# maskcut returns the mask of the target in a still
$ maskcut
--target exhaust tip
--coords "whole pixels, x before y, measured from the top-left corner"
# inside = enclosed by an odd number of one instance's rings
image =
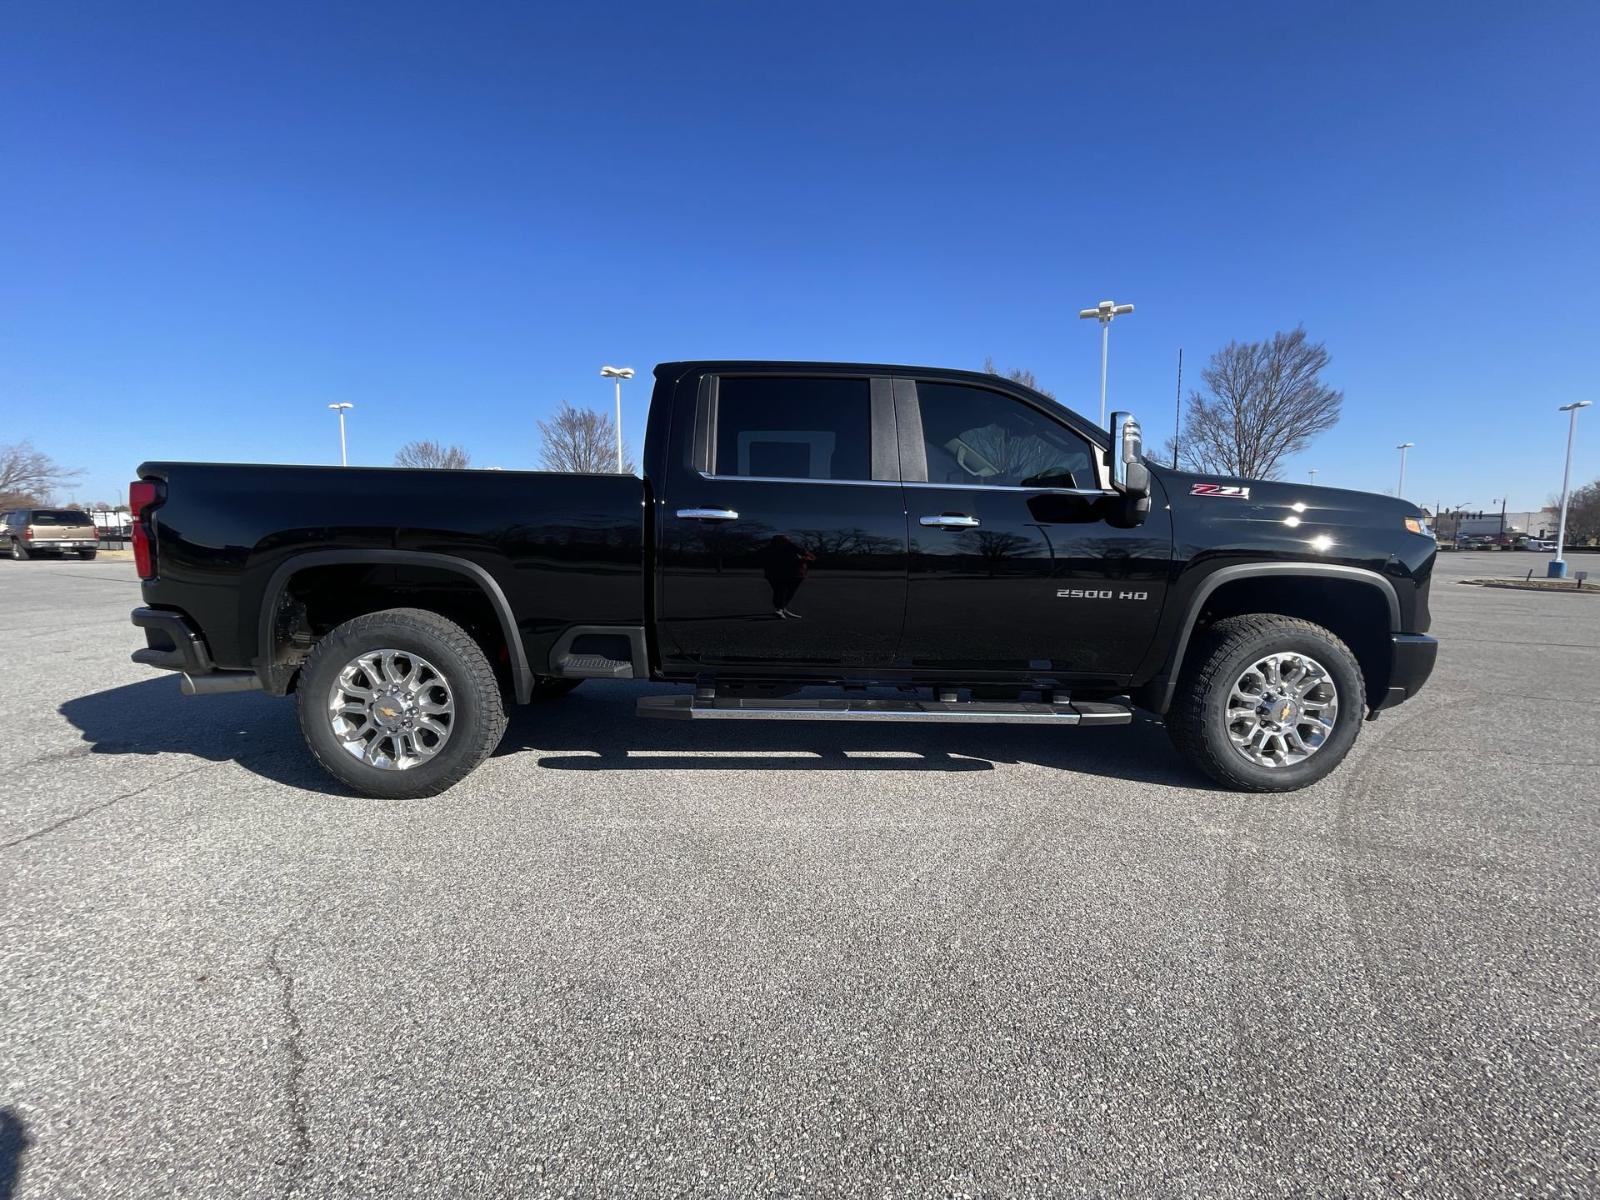
[[[200,675],[182,674],[180,688],[182,694],[188,696],[198,696],[257,690],[262,690],[263,684],[254,671],[218,671]]]

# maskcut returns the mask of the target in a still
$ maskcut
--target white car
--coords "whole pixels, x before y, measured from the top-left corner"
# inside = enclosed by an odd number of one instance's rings
[[[1558,548],[1556,539],[1529,539],[1526,543],[1526,547],[1529,551],[1542,552],[1555,552]]]

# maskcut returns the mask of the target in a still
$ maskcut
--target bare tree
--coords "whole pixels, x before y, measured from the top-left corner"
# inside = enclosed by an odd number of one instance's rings
[[[617,429],[611,414],[600,411],[576,408],[564,401],[552,420],[537,422],[543,439],[540,451],[540,463],[546,470],[581,473],[616,473]],[[632,473],[637,468],[624,445],[624,473]]]
[[[54,493],[76,481],[83,474],[82,470],[62,467],[47,455],[34,449],[29,441],[0,446],[0,508],[25,507],[48,504]]]
[[[986,373],[1002,377],[1054,399],[1054,393],[1039,384],[1035,375],[1031,370],[1024,368],[1013,368],[1003,372],[997,368],[992,356],[986,358],[984,369]]]
[[[446,469],[467,469],[470,465],[470,454],[459,445],[452,444],[447,447],[433,440],[418,440],[409,442],[402,446],[395,456],[395,465],[400,467]]]
[[[1331,359],[1323,343],[1310,342],[1302,326],[1292,332],[1276,332],[1269,342],[1231,343],[1215,353],[1201,374],[1207,392],[1191,391],[1187,402],[1179,451],[1183,464],[1195,471],[1260,479],[1277,478],[1279,461],[1302,450],[1319,434],[1333,427],[1340,417],[1343,393],[1324,384],[1319,377]]]
[[[1568,543],[1587,542],[1591,539],[1600,538],[1600,478],[1585,485],[1573,488],[1569,495],[1566,534]],[[1553,497],[1550,507],[1559,513],[1559,497]]]

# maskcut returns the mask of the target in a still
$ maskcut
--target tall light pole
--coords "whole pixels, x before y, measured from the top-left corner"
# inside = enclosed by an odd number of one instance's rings
[[[1400,452],[1400,465],[1397,498],[1404,499],[1404,490],[1406,459],[1407,450],[1414,447],[1415,443],[1407,442],[1400,444],[1396,447]]]
[[[1309,469],[1310,484],[1315,487],[1316,477],[1319,470],[1315,468]]]
[[[1501,498],[1491,498],[1491,505],[1498,502],[1501,506],[1500,523],[1500,530],[1498,540],[1498,544],[1503,546],[1504,542],[1506,525],[1506,510],[1508,502],[1507,498],[1503,497]]]
[[[1135,310],[1132,304],[1117,304],[1111,300],[1103,300],[1094,308],[1080,310],[1080,319],[1097,319],[1100,323],[1102,331],[1102,356],[1100,390],[1100,408],[1099,425],[1104,428],[1106,420],[1106,394],[1109,327],[1115,316],[1130,314]]]
[[[1567,514],[1572,453],[1578,411],[1591,405],[1591,401],[1582,401],[1562,406],[1558,410],[1569,413],[1569,432],[1567,442],[1558,528],[1556,557],[1547,567],[1547,576],[1551,578],[1565,578],[1566,564],[1564,557],[1564,543]]]
[[[348,466],[346,444],[345,411],[351,409],[355,406],[349,402],[341,402],[339,403],[330,403],[327,408],[337,411],[339,421],[341,456],[341,466]]]
[[[635,373],[631,367],[618,368],[607,365],[600,370],[601,377],[612,378],[615,382],[617,447],[616,468],[619,474],[624,473],[624,464],[621,397],[620,393],[621,383],[624,379],[631,379]]]

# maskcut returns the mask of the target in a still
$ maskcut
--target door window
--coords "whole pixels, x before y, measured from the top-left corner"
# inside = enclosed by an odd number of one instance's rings
[[[1090,443],[1066,427],[1016,399],[978,387],[918,381],[917,391],[926,452],[928,482],[938,484],[1048,488],[1095,489],[1098,485]]]
[[[715,475],[816,480],[871,480],[870,385],[865,378],[723,377],[718,380],[715,422],[716,435],[713,471]]]

